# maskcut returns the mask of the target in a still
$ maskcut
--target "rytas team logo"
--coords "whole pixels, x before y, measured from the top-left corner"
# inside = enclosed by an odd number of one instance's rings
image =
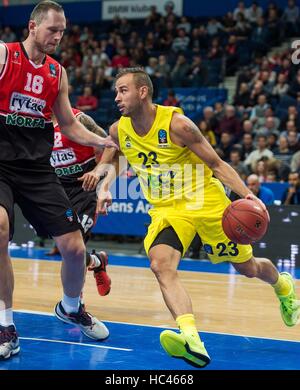
[[[57,150],[53,150],[51,156],[50,161],[51,165],[55,168],[66,165],[76,162],[77,158],[73,148],[64,148],[66,149]]]
[[[38,116],[44,116],[43,111],[46,106],[46,101],[41,99],[35,98],[35,97],[19,93],[20,92],[13,92],[11,96],[9,109],[13,112],[28,114],[32,114]]]
[[[20,66],[20,53],[19,51],[15,51],[13,55],[13,57],[12,62],[16,64],[19,64]]]
[[[67,219],[71,222],[73,222],[74,219],[73,212],[71,209],[67,209],[66,214],[65,212]]]

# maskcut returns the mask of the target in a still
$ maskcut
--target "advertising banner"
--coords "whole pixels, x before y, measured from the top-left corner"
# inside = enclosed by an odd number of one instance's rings
[[[223,88],[172,88],[176,96],[180,103],[180,106],[183,110],[186,116],[193,120],[199,120],[202,116],[203,109],[207,106],[213,106],[217,102],[225,102],[227,99],[227,90]],[[162,104],[167,97],[168,89],[161,89],[160,93],[157,100],[158,104]]]
[[[144,19],[150,14],[150,10],[151,6],[156,6],[158,12],[164,15],[165,13],[165,6],[168,4],[172,4],[174,7],[174,13],[178,16],[182,15],[183,4],[183,0],[171,0],[173,1],[165,0],[102,0],[102,20],[112,20],[117,14],[120,18],[135,19]]]
[[[150,222],[148,211],[151,207],[145,199],[141,190],[137,177],[131,178],[118,178],[111,190],[113,198],[112,206],[108,208],[108,215],[99,217],[91,233],[96,233],[118,235],[124,235],[140,237],[144,237],[147,231],[147,227]]]

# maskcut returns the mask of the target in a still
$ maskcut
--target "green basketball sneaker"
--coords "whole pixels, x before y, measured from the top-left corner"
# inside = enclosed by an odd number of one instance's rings
[[[210,363],[210,358],[205,348],[203,343],[196,340],[191,336],[180,334],[170,330],[164,330],[160,335],[160,341],[163,348],[169,355],[176,358],[180,358],[184,360],[188,363],[198,368],[202,368]]]
[[[290,274],[286,272],[282,272],[281,275],[287,279],[291,286],[291,290],[289,294],[285,296],[280,295],[276,293],[280,301],[280,309],[282,318],[285,324],[290,327],[295,325],[298,323],[300,316],[300,303],[296,296],[294,280]]]

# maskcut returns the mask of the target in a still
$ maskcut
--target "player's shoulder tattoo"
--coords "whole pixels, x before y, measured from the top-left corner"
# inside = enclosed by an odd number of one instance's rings
[[[93,119],[85,113],[81,112],[77,117],[77,118],[84,126],[88,128],[88,130],[93,131],[90,129],[93,129],[98,126],[97,125]]]
[[[203,136],[199,128],[190,120],[186,121],[184,121],[184,123],[182,127],[182,131],[186,133],[187,136],[190,136],[195,139],[193,140],[196,142],[200,142],[203,140]]]
[[[102,137],[107,135],[105,131],[99,126],[97,124],[94,120],[93,118],[92,118],[88,115],[84,113],[80,113],[77,118],[88,130]]]

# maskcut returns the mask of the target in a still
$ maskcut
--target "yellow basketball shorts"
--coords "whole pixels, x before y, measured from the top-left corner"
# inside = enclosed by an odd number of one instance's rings
[[[167,227],[172,226],[181,241],[183,248],[183,255],[187,250],[197,232],[201,238],[204,249],[212,263],[220,263],[225,261],[229,261],[235,263],[242,263],[250,259],[253,254],[251,245],[242,245],[232,242],[225,234],[222,228],[222,216],[224,211],[230,202],[226,195],[222,185],[217,179],[212,179],[211,183],[205,188],[204,199],[204,205],[199,209],[192,210],[187,207],[187,203],[182,201],[176,202],[171,206],[154,207],[149,212],[151,219],[151,223],[148,228],[148,232],[145,238],[144,244],[147,255],[153,242],[159,233]]]

